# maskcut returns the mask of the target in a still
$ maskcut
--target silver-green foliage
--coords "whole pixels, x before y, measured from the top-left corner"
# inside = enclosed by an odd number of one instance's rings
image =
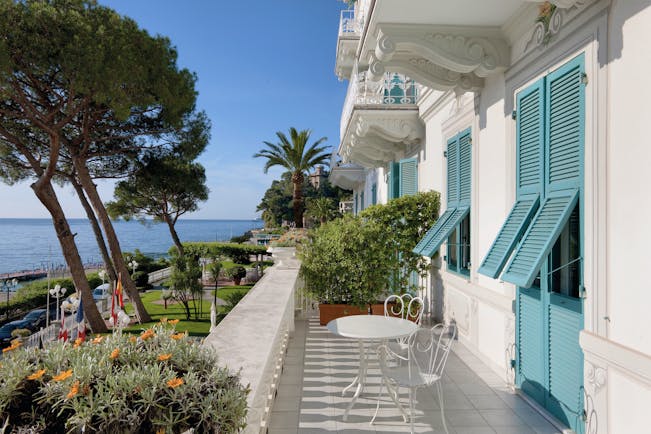
[[[27,350],[17,349],[6,353],[2,361],[2,376],[0,380],[0,424],[32,432],[124,432],[152,433],[161,430],[168,433],[183,432],[193,427],[197,432],[235,433],[245,426],[247,388],[241,385],[238,376],[219,366],[215,354],[165,325],[159,325],[137,338],[117,334],[103,338],[100,342],[86,342],[76,347],[68,343],[56,343],[44,350],[31,349]],[[69,370],[73,374],[61,381],[56,381],[54,376]],[[42,369],[46,372],[38,379],[27,378]],[[182,384],[172,388],[167,382],[182,379]]]

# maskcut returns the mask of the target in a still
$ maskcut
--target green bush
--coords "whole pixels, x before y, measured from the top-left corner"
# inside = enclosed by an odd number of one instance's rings
[[[300,254],[302,258],[301,275],[304,279],[306,291],[321,303],[334,304],[349,304],[361,307],[375,302],[388,288],[395,255],[394,247],[388,240],[385,228],[377,222],[347,215],[341,218],[324,224],[309,234],[308,242],[303,242]]]
[[[245,277],[246,277],[246,270],[243,266],[236,265],[226,270],[227,276],[233,279],[241,279]]]
[[[148,273],[143,271],[136,271],[133,275],[133,279],[135,283],[138,288],[143,288],[148,289],[152,287],[149,283],[148,281],[149,277]]]
[[[241,385],[239,377],[218,365],[215,353],[198,345],[183,334],[178,334],[169,326],[159,325],[142,333],[139,337],[123,334],[102,337],[74,346],[58,342],[48,347],[48,351],[14,349],[5,353],[0,381],[0,425],[12,427],[17,432],[142,432],[153,433],[159,431],[179,433],[194,428],[196,432],[238,433],[244,427],[247,408],[246,398],[249,390]]]
[[[241,291],[235,291],[227,294],[224,298],[226,302],[225,308],[226,312],[230,312],[244,297],[249,291],[243,290]]]

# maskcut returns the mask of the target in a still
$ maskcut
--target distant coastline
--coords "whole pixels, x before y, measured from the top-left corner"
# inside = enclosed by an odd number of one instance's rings
[[[66,266],[50,218],[0,218],[0,274],[23,270]],[[156,223],[149,219],[145,225],[135,220],[128,222],[121,220],[113,222],[123,251],[141,250],[145,254],[157,256],[165,255],[173,244],[166,224]],[[182,219],[176,224],[177,230],[182,241],[226,241],[249,230],[262,227],[264,223],[260,220],[233,219],[227,220],[193,219]],[[75,239],[83,263],[102,263],[101,258],[88,220],[84,218],[70,218],[69,222],[72,232],[76,234]]]

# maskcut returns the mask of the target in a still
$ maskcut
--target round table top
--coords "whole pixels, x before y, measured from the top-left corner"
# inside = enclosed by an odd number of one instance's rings
[[[376,340],[395,339],[407,336],[414,332],[419,326],[411,321],[399,318],[376,315],[353,315],[334,319],[327,324],[328,330],[332,333],[344,337],[365,340]]]

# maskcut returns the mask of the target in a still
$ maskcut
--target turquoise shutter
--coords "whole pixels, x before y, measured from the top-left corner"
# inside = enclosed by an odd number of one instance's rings
[[[458,184],[459,192],[459,204],[464,205],[470,205],[471,201],[471,156],[472,152],[471,139],[471,132],[469,128],[461,133],[460,134],[458,139],[459,165],[459,180]]]
[[[548,156],[547,185],[548,191],[555,191],[564,189],[581,188],[584,132],[584,109],[585,105],[584,86],[582,82],[583,70],[583,58],[579,57],[548,76],[546,86],[546,104],[549,115],[549,122],[547,130]]]
[[[360,195],[360,211],[364,209],[365,207],[365,200],[364,198],[365,194],[363,190]]]
[[[575,189],[568,191],[552,193],[546,198],[533,220],[510,262],[505,269],[502,279],[524,288],[531,286],[543,262],[549,253],[578,201],[579,191]]]
[[[478,272],[493,278],[496,278],[501,272],[513,249],[528,226],[539,205],[539,196],[535,195],[532,199],[522,200],[518,200],[513,207],[479,269]]]
[[[544,88],[542,79],[517,95],[516,132],[517,159],[516,164],[516,193],[518,198],[477,272],[493,278],[498,277],[510,255],[529,225],[531,219],[538,208],[542,191],[543,174],[544,106]]]
[[[358,211],[358,194],[356,193],[354,197],[354,214],[356,215]]]
[[[372,201],[371,205],[376,205],[377,203],[377,184],[375,183],[372,185],[371,192],[372,198],[371,196]]]
[[[418,184],[417,161],[414,157],[409,159],[401,160],[399,164],[400,178],[400,184],[399,196],[413,195],[418,191],[417,182]]]
[[[392,182],[392,194],[391,198],[396,198],[400,197],[400,166],[398,162],[392,162],[392,175],[393,173]]]
[[[413,250],[414,253],[425,256],[432,257],[438,250],[441,244],[448,238],[455,228],[469,212],[469,207],[464,206],[462,207],[448,209],[432,228],[426,234],[423,238]]]
[[[458,167],[458,136],[456,136],[447,142],[447,194],[447,200],[448,208],[456,206],[458,203],[459,197],[458,176],[459,172]]]
[[[536,288],[527,289],[519,288],[516,305],[518,325],[517,344],[517,367],[518,383],[521,389],[539,402],[544,402],[546,392],[544,387],[546,374],[545,361],[547,355],[543,343],[545,332],[545,326],[540,289]]]

